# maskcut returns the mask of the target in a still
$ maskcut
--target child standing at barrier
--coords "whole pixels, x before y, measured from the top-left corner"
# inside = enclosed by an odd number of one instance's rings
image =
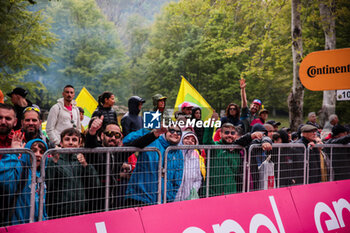
[[[0,183],[2,191],[3,190],[7,192],[0,195],[9,195],[7,199],[8,203],[7,209],[1,210],[3,214],[6,213],[4,217],[1,221],[3,225],[14,225],[18,224],[29,223],[30,215],[31,184],[32,180],[32,157],[28,154],[22,154],[19,159],[18,154],[5,154],[0,162]],[[33,151],[36,158],[36,177],[40,177],[40,165],[41,159],[44,153],[48,148],[47,144],[42,139],[32,139],[24,146]],[[39,184],[35,184],[35,210],[34,221],[38,221],[39,213]],[[12,140],[12,144],[17,144],[15,148],[23,148],[22,139],[21,135],[15,134]],[[44,196],[43,220],[47,220],[47,215],[45,209],[45,194]],[[46,188],[43,192],[46,193]]]
[[[46,171],[46,180],[48,188],[47,206],[49,218],[66,217],[84,213],[87,209],[88,202],[86,199],[86,190],[90,188],[98,187],[100,184],[97,173],[94,167],[87,163],[83,154],[82,153],[71,153],[61,153],[51,158],[49,158]],[[78,130],[72,128],[64,130],[61,134],[61,140],[60,144],[62,148],[80,148],[81,134]]]
[[[184,165],[182,181],[179,189],[175,197],[175,201],[180,201],[194,199],[199,199],[198,191],[201,186],[202,178],[202,173],[205,178],[205,169],[204,160],[199,154],[197,150],[189,149],[182,150],[184,161]],[[185,131],[182,136],[181,141],[179,145],[197,145],[199,144],[197,136],[191,131]]]

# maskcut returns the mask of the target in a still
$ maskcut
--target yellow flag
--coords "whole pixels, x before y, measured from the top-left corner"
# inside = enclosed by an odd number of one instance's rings
[[[174,109],[174,112],[181,110],[181,107],[184,102],[188,102],[189,103],[195,107],[199,107],[201,108],[202,116],[202,120],[205,120],[204,121],[208,119],[212,116],[213,112],[212,108],[207,102],[198,92],[182,75],[182,79],[177,97]]]
[[[98,103],[97,102],[94,98],[88,91],[84,86],[76,99],[77,105],[78,106],[83,108],[84,110],[84,119],[82,123],[82,125],[86,128],[90,120],[93,113],[97,107]]]

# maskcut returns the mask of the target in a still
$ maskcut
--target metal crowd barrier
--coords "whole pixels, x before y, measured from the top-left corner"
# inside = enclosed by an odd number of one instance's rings
[[[272,145],[272,151],[264,151],[261,145],[252,145],[249,147],[248,156],[247,192],[266,189],[284,187],[299,184],[306,184],[306,153],[307,151],[303,143],[288,143],[282,144],[276,143]]]
[[[40,197],[39,221],[43,220],[44,206],[44,198],[46,195],[46,208],[49,219],[58,218],[110,210],[126,207],[133,207],[125,205],[125,199],[128,194],[125,194],[128,178],[126,172],[113,170],[120,167],[122,163],[116,161],[119,157],[123,157],[123,161],[135,152],[153,151],[157,153],[159,158],[156,165],[158,168],[158,179],[157,184],[153,184],[158,188],[154,191],[157,198],[157,203],[161,203],[161,173],[162,159],[159,149],[150,147],[142,149],[131,147],[101,147],[92,149],[80,148],[75,148],[51,149],[45,152],[41,165],[41,169],[42,177],[41,182],[46,182],[47,192],[44,189],[44,185],[41,186]],[[85,167],[79,162],[78,153],[82,153],[88,165]],[[121,182],[122,178],[121,173],[126,176],[125,181]],[[69,159],[69,163],[63,161]]]
[[[34,222],[35,216],[35,205],[36,179],[36,158],[33,152],[29,149],[19,148],[21,149],[0,149],[0,155],[2,155],[0,162],[0,198],[1,196],[0,205],[0,226],[2,226]],[[29,182],[29,174],[31,175],[30,188],[30,192],[23,192],[27,186],[27,182]],[[21,200],[21,206],[17,206],[18,200]],[[29,196],[30,200],[30,204],[26,205]],[[23,219],[19,217],[20,211]],[[29,154],[29,158],[25,157]]]
[[[245,148],[237,145],[203,145],[187,146],[181,145],[183,146],[171,146],[166,149],[164,159],[164,168],[167,172],[168,161],[168,153],[175,150],[182,150],[186,155],[186,151],[192,151],[196,149],[201,151],[207,155],[204,162],[206,171],[206,177],[203,177],[203,184],[200,189],[202,192],[197,196],[202,197],[206,197],[231,194],[245,191],[246,181],[246,168],[247,154]],[[165,186],[164,197],[165,203],[167,199],[166,195],[167,195],[166,184]],[[191,169],[199,169],[194,164],[190,164]],[[168,181],[167,173],[165,171],[165,185]],[[192,177],[185,177],[185,179],[189,179]],[[189,171],[193,173],[194,171]],[[183,179],[181,183],[185,180]]]
[[[30,168],[32,178],[31,182],[30,203],[30,210],[29,217],[21,222],[12,222],[7,215],[7,220],[3,218],[11,208],[4,208],[6,200],[11,199],[14,194],[4,192],[8,180],[0,180],[0,190],[1,202],[0,211],[2,217],[1,224],[7,225],[38,221],[110,210],[139,206],[143,203],[130,201],[134,193],[127,191],[130,175],[138,175],[142,178],[152,174],[140,173],[135,170],[130,173],[120,170],[116,170],[127,157],[136,153],[145,152],[155,152],[153,160],[143,162],[138,156],[137,161],[137,166],[152,166],[156,171],[156,182],[145,179],[138,182],[154,187],[154,193],[148,194],[156,198],[154,202],[149,204],[159,204],[171,201],[178,201],[272,188],[284,187],[293,185],[346,179],[350,179],[350,144],[346,145],[325,144],[307,148],[302,144],[290,143],[288,144],[273,144],[271,152],[264,152],[259,144],[250,146],[248,153],[245,148],[233,145],[169,146],[163,154],[156,148],[113,147],[61,149],[52,149],[45,152],[40,165],[40,177],[36,178],[36,158],[32,151],[27,149],[0,149],[0,154],[29,154],[32,161]],[[40,195],[38,211],[39,215],[37,220],[35,214],[35,197],[36,187],[39,187]],[[82,166],[78,158],[77,153],[82,153],[88,163],[87,167]],[[176,161],[174,155],[176,151],[184,153],[184,161]],[[58,158],[64,159],[64,155],[71,155],[65,158],[74,163],[68,164],[62,163]],[[71,171],[70,176],[62,176],[63,168]],[[68,183],[77,178],[77,187]],[[320,148],[324,165],[321,170]],[[0,169],[0,178],[5,170],[3,165]],[[92,173],[84,173],[85,168],[91,169]],[[184,164],[183,168],[176,167],[176,164]],[[66,195],[73,198],[61,199]],[[15,156],[13,161],[21,161]],[[14,179],[9,181],[16,183],[18,179]],[[62,208],[65,212],[56,210]],[[175,174],[184,174],[180,176]]]
[[[307,184],[311,183],[350,179],[350,144],[321,144],[323,145],[318,144],[313,147],[308,146],[307,161]]]

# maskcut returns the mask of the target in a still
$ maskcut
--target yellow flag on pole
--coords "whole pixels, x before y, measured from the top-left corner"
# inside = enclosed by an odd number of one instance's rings
[[[198,92],[182,75],[182,79],[177,97],[174,109],[174,112],[181,110],[181,107],[183,103],[187,102],[194,106],[195,107],[199,107],[201,108],[202,118],[204,121],[208,119],[212,116],[213,112],[212,108],[207,102]]]
[[[97,107],[98,103],[97,102],[94,98],[88,91],[84,86],[76,99],[77,105],[78,106],[83,108],[84,110],[84,119],[82,123],[82,125],[86,128],[90,120],[93,113]]]

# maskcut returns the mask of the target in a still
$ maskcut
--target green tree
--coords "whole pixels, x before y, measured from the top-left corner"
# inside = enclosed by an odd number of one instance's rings
[[[40,78],[51,93],[54,99],[60,97],[63,87],[68,84],[74,85],[77,92],[84,86],[88,89],[95,98],[104,91],[112,91],[120,101],[124,101],[127,94],[128,84],[125,78],[125,58],[124,51],[120,43],[117,32],[113,23],[107,21],[98,8],[94,0],[63,0],[62,1],[52,2],[44,7],[46,14],[51,16],[53,21],[52,26],[52,31],[57,34],[60,40],[52,50],[46,52],[51,55],[55,61],[44,71],[35,70],[28,77],[28,79],[36,79]]]
[[[41,11],[32,11],[28,9],[30,5],[28,1],[18,0],[14,0],[10,1],[2,1],[0,8],[0,72],[1,88],[4,92],[9,91],[16,86],[24,86],[35,98],[35,89],[43,89],[44,87],[38,82],[24,83],[23,77],[28,71],[34,67],[42,69],[52,61],[49,56],[45,56],[43,52],[43,48],[50,48],[56,41],[55,35],[49,31],[50,27],[49,20]]]

